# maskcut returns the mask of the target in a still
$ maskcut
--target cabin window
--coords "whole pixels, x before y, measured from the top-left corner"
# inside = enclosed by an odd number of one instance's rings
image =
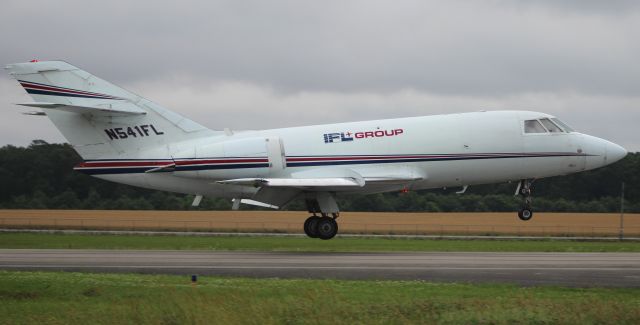
[[[542,118],[544,119],[540,119],[540,121],[549,132],[554,133],[561,133],[563,132],[561,128],[560,128],[550,120],[547,118]]]
[[[566,133],[574,132],[575,130],[560,120],[556,118],[551,118],[551,119],[554,123],[562,128]]]
[[[525,133],[544,133],[548,132],[546,130],[538,120],[526,120],[524,123],[524,127]]]

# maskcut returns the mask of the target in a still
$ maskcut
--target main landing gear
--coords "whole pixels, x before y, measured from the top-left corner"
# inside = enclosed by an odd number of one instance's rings
[[[306,235],[311,238],[319,238],[323,240],[327,240],[333,238],[338,232],[338,225],[336,221],[340,213],[333,213],[331,217],[324,213],[319,217],[315,214],[307,219],[304,224],[304,230]]]
[[[518,216],[520,220],[527,221],[531,219],[533,215],[532,207],[532,203],[531,186],[534,180],[525,179],[521,180],[516,191],[516,195],[522,196],[523,200],[523,206],[518,212]]]
[[[323,240],[327,240],[335,237],[338,232],[338,225],[336,220],[339,216],[339,210],[334,197],[331,193],[321,193],[309,194],[305,202],[308,210],[313,215],[304,222],[304,231],[307,236],[311,238],[319,238]]]

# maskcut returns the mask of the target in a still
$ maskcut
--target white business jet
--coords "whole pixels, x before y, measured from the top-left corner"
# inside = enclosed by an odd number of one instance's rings
[[[84,160],[75,170],[106,180],[147,188],[195,195],[194,205],[198,205],[203,196],[233,199],[233,208],[246,204],[279,209],[296,198],[304,198],[310,216],[304,223],[304,232],[311,238],[331,239],[338,233],[337,219],[340,211],[335,199],[339,194],[364,194],[461,186],[462,192],[470,185],[518,181],[516,193],[523,197],[523,205],[517,216],[524,221],[532,218],[531,183],[536,179],[579,172],[604,166],[622,159],[628,153],[621,146],[602,139],[577,132],[554,116],[532,111],[494,111],[415,117],[252,131],[212,130],[62,61],[35,61],[10,65],[5,68],[22,85],[35,102],[18,104],[43,109],[34,115],[46,114]]]

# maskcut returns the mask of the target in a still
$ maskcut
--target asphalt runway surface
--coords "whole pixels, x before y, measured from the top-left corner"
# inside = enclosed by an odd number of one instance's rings
[[[587,287],[640,287],[640,253],[461,253],[309,253],[287,252],[221,252],[199,251],[110,250],[0,249],[0,270],[46,270],[96,272],[118,272],[164,274],[188,274],[272,278],[355,279],[382,279],[485,283],[511,283],[523,285],[553,285]]]

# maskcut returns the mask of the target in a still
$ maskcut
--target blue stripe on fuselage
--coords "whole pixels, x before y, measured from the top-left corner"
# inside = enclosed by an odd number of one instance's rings
[[[339,160],[303,161],[299,162],[291,161],[287,161],[286,167],[301,167],[320,166],[343,165],[378,164],[436,161],[476,160],[497,159],[526,158],[559,157],[582,156],[592,156],[588,154],[564,153],[525,153],[523,154],[513,154],[482,156],[484,154],[456,155],[452,155],[448,157],[445,155],[432,155],[436,157],[412,158],[362,159],[358,160],[358,156],[333,156],[336,157],[354,157],[354,160]],[[188,165],[176,166],[175,171],[221,170],[230,169],[265,168],[269,167],[269,163],[255,163],[251,164],[218,164]],[[152,169],[157,168],[157,166],[149,167],[133,167],[129,168],[125,167],[111,168],[78,168],[77,171],[90,175],[111,174],[138,173],[143,173]],[[317,156],[314,158],[327,158],[332,156]],[[307,156],[295,156],[295,158],[306,157],[313,159],[313,157]]]
[[[525,156],[521,155],[499,156],[487,156],[449,157],[427,158],[411,158],[393,159],[355,160],[326,161],[294,162],[287,162],[287,167],[301,167],[316,166],[339,165],[359,164],[394,163],[420,162],[431,161],[444,161],[467,160],[499,159],[514,158],[525,158],[548,157],[576,156],[572,154],[568,154],[566,155],[529,155]]]

